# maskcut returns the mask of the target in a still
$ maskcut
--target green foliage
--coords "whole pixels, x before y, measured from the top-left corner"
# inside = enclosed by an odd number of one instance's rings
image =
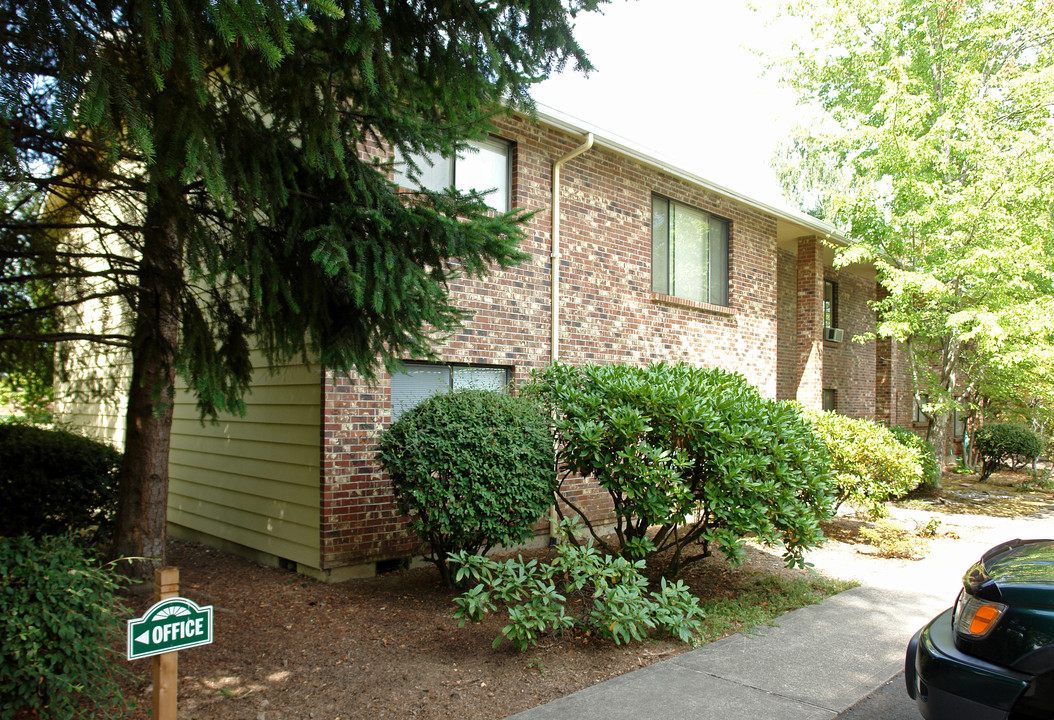
[[[47,395],[34,397],[21,389],[9,386],[0,390],[0,424],[13,424],[39,426],[49,426],[53,424],[55,419],[52,407],[51,386],[46,389]],[[2,405],[7,405],[14,410],[13,414],[2,414]]]
[[[938,517],[931,517],[924,526],[920,527],[917,533],[920,537],[929,538],[934,538],[939,535],[942,522]]]
[[[427,545],[445,583],[453,584],[446,557],[453,551],[485,553],[496,544],[510,545],[529,538],[533,525],[552,502],[555,487],[554,456],[548,420],[536,403],[525,398],[489,390],[465,390],[435,395],[402,415],[380,438],[377,457],[381,466],[389,473],[399,509],[410,518],[411,527]]]
[[[1054,6],[1046,3],[975,0],[947,3],[906,0],[787,0],[786,11],[805,20],[811,32],[795,33],[781,73],[803,104],[820,110],[799,128],[781,173],[786,186],[806,207],[817,207],[853,241],[837,256],[837,265],[873,261],[888,296],[878,302],[878,335],[905,342],[918,391],[930,398],[931,439],[943,458],[948,421],[967,379],[983,395],[1002,401],[1045,404],[1038,416],[1050,417],[1054,386],[1048,369],[1054,356],[1054,234],[1051,223],[1054,130],[1048,109],[1054,101]]]
[[[558,363],[535,375],[530,391],[539,394],[554,418],[561,474],[560,500],[584,520],[597,543],[608,553],[646,552],[650,558],[666,552],[664,572],[674,575],[686,563],[708,556],[714,543],[735,563],[740,558],[742,537],[751,535],[768,544],[783,543],[787,564],[803,565],[803,552],[823,539],[818,523],[830,513],[829,478],[821,446],[793,406],[766,399],[740,375],[722,370],[661,363],[643,367],[616,365],[574,367]],[[601,537],[564,487],[570,477],[594,478],[610,497],[615,511],[614,544]]]
[[[111,530],[117,504],[117,478],[122,455],[109,446],[69,432],[14,424],[0,424],[0,536],[29,535],[35,537],[72,531],[93,531],[100,540]]]
[[[164,533],[145,518],[163,516],[165,496],[147,491],[149,478],[166,472],[172,392],[177,374],[183,376],[203,415],[241,411],[253,370],[250,348],[262,349],[272,365],[308,358],[330,370],[371,378],[379,366],[432,355],[434,343],[461,324],[465,314],[450,301],[450,285],[461,276],[481,277],[526,259],[518,246],[529,212],[493,213],[478,193],[405,191],[392,184],[389,152],[453,154],[494,129],[490,119],[512,108],[531,112],[530,86],[570,63],[582,70],[591,66],[572,34],[574,15],[595,9],[605,0],[402,0],[335,2],[328,0],[145,0],[133,3],[5,2],[0,12],[5,41],[0,68],[0,257],[18,259],[3,265],[0,287],[21,288],[31,307],[0,305],[0,344],[79,341],[129,350],[132,358],[129,425],[152,429],[130,435],[125,452],[148,471],[122,478],[119,547],[128,554],[152,556]],[[11,330],[26,313],[58,315],[58,326]]]
[[[54,343],[37,341],[38,336],[54,331],[56,323],[54,280],[35,276],[41,269],[25,238],[0,232],[0,370],[0,411],[4,405],[12,406],[19,414],[35,422],[46,422],[53,393],[54,361]],[[37,206],[12,207],[9,199],[0,192],[0,216],[23,222],[32,220]],[[9,278],[27,278],[23,281],[10,281]],[[0,174],[0,191],[5,185]]]
[[[916,488],[924,479],[919,453],[916,447],[903,444],[889,429],[872,421],[852,418],[832,412],[810,411],[804,413],[813,430],[826,447],[831,469],[834,475],[834,488],[838,507],[846,502],[853,506],[865,508],[874,515],[879,516],[885,513],[883,503],[892,498],[899,497]]]
[[[983,462],[980,481],[987,479],[998,467],[1016,462],[1033,460],[1043,452],[1043,442],[1032,429],[1020,424],[1010,423],[988,422],[981,426],[974,435],[974,448],[981,455]]]
[[[125,673],[113,648],[122,631],[122,610],[115,597],[119,578],[110,566],[100,566],[78,546],[75,536],[0,537],[0,720],[24,717],[27,711],[44,718],[122,717],[129,704],[122,694],[119,678]]]
[[[7,373],[0,373],[0,422],[25,422],[41,425],[52,422],[53,382],[54,359],[50,345],[37,343],[31,348],[26,344],[0,343],[0,367],[10,368]],[[11,408],[15,414],[3,416],[4,406]],[[2,312],[3,298],[0,298],[0,312]]]
[[[581,545],[574,541],[576,527],[571,521],[563,521],[561,528],[563,538],[552,561],[509,559],[502,562],[462,552],[451,557],[457,565],[457,580],[477,584],[454,600],[460,627],[469,620],[477,622],[502,604],[507,608],[509,623],[493,641],[496,648],[505,637],[522,652],[537,644],[538,637],[547,633],[558,634],[573,629],[590,632],[619,644],[643,640],[654,630],[665,632],[687,643],[693,640],[701,627],[703,616],[696,599],[682,582],[661,579],[657,590],[648,591],[648,579],[643,575],[645,561],[601,554],[591,542]]]
[[[1051,476],[1052,472],[1049,468],[1045,473],[1033,475],[1022,480],[1015,488],[1020,492],[1047,492],[1054,491],[1054,477]]]
[[[917,456],[922,472],[923,484],[937,486],[941,485],[941,465],[932,444],[909,430],[900,426],[891,426],[887,429],[896,437],[899,442],[909,448],[917,451]]]
[[[13,38],[0,63],[0,186],[7,201],[0,205],[0,257],[5,257],[3,287],[15,288],[19,303],[0,307],[0,322],[58,313],[73,323],[72,307],[103,302],[124,313],[140,307],[139,291],[163,303],[180,330],[174,359],[205,414],[238,409],[251,374],[248,337],[279,361],[311,354],[327,367],[371,376],[378,363],[428,355],[434,338],[459,325],[464,315],[448,301],[449,282],[460,275],[481,276],[525,259],[517,247],[528,212],[492,213],[477,193],[401,193],[389,180],[390,164],[361,150],[453,154],[472,138],[486,137],[504,104],[530,109],[529,87],[570,62],[583,70],[592,67],[571,33],[574,14],[595,9],[603,0],[369,2],[152,0],[131,8],[110,3],[70,5],[63,0],[7,4],[2,18]],[[163,361],[157,313],[133,331],[130,324],[107,334],[86,328],[0,324],[0,341],[29,343],[77,338],[129,347],[137,358]],[[71,243],[56,253],[55,236],[72,231]]]

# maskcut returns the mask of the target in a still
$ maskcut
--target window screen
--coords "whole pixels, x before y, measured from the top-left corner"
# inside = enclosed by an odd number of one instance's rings
[[[451,385],[450,368],[446,366],[418,364],[405,364],[402,373],[392,376],[391,394],[392,420],[397,419],[400,415],[434,394],[448,391]]]
[[[455,366],[453,369],[452,386],[454,390],[465,389],[483,389],[500,390],[508,384],[508,371],[504,368],[476,367],[467,367]]]

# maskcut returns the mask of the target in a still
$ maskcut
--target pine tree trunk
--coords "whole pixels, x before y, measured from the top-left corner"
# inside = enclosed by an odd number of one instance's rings
[[[134,558],[129,575],[144,580],[152,578],[153,570],[165,564],[166,524],[169,477],[168,468],[173,409],[175,363],[179,332],[179,288],[182,281],[182,248],[175,221],[158,209],[148,211],[139,281],[133,345],[133,365],[128,404],[124,459],[121,468],[117,534],[114,549],[115,556]]]

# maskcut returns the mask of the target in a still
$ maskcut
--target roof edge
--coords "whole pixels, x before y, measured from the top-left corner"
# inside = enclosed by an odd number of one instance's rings
[[[679,166],[673,161],[636,145],[631,140],[617,139],[602,129],[567,115],[552,107],[536,102],[534,117],[540,122],[573,135],[585,135],[591,132],[594,136],[594,147],[602,148],[639,162],[770,215],[803,228],[840,244],[847,245],[854,244],[836,226],[801,212],[772,205],[706,179]],[[530,118],[530,114],[516,109],[515,114]]]

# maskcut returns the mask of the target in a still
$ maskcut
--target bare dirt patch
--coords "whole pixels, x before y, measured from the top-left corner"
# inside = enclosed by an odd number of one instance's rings
[[[439,720],[487,720],[504,717],[691,649],[671,638],[618,647],[581,633],[542,638],[538,646],[521,654],[505,641],[495,650],[490,646],[503,624],[501,616],[491,616],[479,624],[458,628],[453,613],[452,592],[442,587],[433,567],[404,570],[367,580],[328,585],[279,569],[264,566],[196,544],[175,542],[170,544],[169,562],[181,569],[181,594],[202,605],[214,605],[215,643],[179,653],[179,716],[188,719],[259,720],[383,718],[431,718]],[[789,578],[810,576],[806,571],[785,569],[778,556],[749,547],[747,562],[734,569],[719,555],[689,566],[681,577],[702,600],[729,597],[756,582],[759,576],[775,573]],[[136,719],[149,718],[149,659],[129,664],[143,679],[130,689],[137,701]],[[148,597],[129,600],[138,615],[150,604]]]

